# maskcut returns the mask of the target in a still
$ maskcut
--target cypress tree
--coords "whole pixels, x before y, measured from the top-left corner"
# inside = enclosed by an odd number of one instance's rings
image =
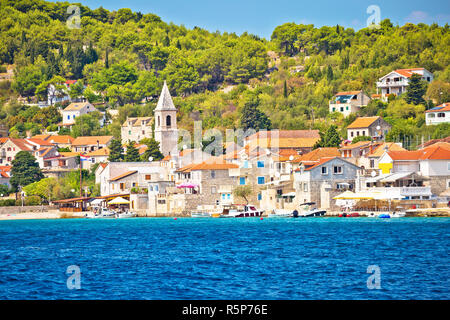
[[[113,162],[118,162],[123,161],[124,156],[123,153],[124,152],[121,141],[117,139],[113,139],[110,144],[109,146],[110,152],[108,159],[108,161]]]
[[[289,97],[288,96],[287,83],[285,79],[284,84],[283,93],[285,98]]]
[[[417,74],[414,73],[411,77],[409,83],[407,91],[405,98],[405,101],[410,104],[414,104],[416,105],[421,104],[425,104],[425,101],[423,97],[426,92],[427,88],[427,83],[421,80],[421,75]]]
[[[140,162],[141,160],[140,158],[138,149],[135,146],[135,142],[131,140],[127,146],[127,150],[126,154],[124,158],[125,162]]]

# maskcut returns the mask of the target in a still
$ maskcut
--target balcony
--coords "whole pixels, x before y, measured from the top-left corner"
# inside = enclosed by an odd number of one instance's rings
[[[381,88],[394,87],[407,86],[409,85],[408,80],[402,80],[398,81],[394,81],[386,82],[384,81],[380,82],[376,82],[377,87]]]

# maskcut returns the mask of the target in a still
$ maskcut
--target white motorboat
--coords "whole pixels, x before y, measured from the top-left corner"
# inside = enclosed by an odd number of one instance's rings
[[[100,208],[98,212],[95,213],[93,212],[86,214],[86,218],[114,218],[116,217],[116,213],[113,211],[109,210],[105,208]]]
[[[281,218],[292,217],[292,214],[293,210],[281,209],[274,209],[271,214],[270,212],[268,215],[269,218]]]
[[[116,217],[119,218],[132,218],[137,216],[138,215],[134,212],[126,211],[127,212],[122,212],[117,214]]]
[[[295,209],[292,215],[294,218],[299,217],[314,217],[323,216],[326,214],[326,210],[321,210],[314,207],[312,209],[311,206],[315,205],[315,202],[308,202],[300,205],[301,210],[300,211],[296,210]]]
[[[194,211],[196,212],[191,212],[191,217],[194,218],[208,218],[212,217],[211,214],[212,213],[201,211]]]
[[[221,215],[219,216],[222,218],[231,218],[250,217],[259,217],[263,215],[264,211],[265,210],[260,210],[255,207],[257,206],[251,205],[235,205],[233,206],[237,208],[229,209],[224,209]]]

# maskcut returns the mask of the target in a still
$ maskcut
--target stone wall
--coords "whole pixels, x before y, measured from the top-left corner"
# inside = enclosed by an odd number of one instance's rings
[[[53,210],[58,210],[57,206],[51,206],[45,205],[47,206],[10,206],[0,207],[0,214],[15,214],[25,212],[39,212]]]

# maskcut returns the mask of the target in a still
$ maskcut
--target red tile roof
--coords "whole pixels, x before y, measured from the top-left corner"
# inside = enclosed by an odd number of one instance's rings
[[[129,171],[122,174],[111,179],[109,180],[112,181],[116,181],[131,175],[137,173],[136,169],[135,171]]]
[[[380,118],[379,116],[375,116],[373,117],[359,117],[346,128],[350,129],[363,128],[367,128]]]
[[[427,113],[434,112],[441,112],[450,111],[450,102],[446,102],[429,110],[424,111]]]
[[[412,75],[414,70],[415,71],[424,70],[424,68],[413,68],[411,69],[400,69],[394,70],[395,72],[408,78],[410,78]]]
[[[423,160],[450,160],[450,143],[440,142],[416,151],[389,151],[387,152],[389,156],[392,160],[401,161],[405,161],[410,160],[414,161]]]

